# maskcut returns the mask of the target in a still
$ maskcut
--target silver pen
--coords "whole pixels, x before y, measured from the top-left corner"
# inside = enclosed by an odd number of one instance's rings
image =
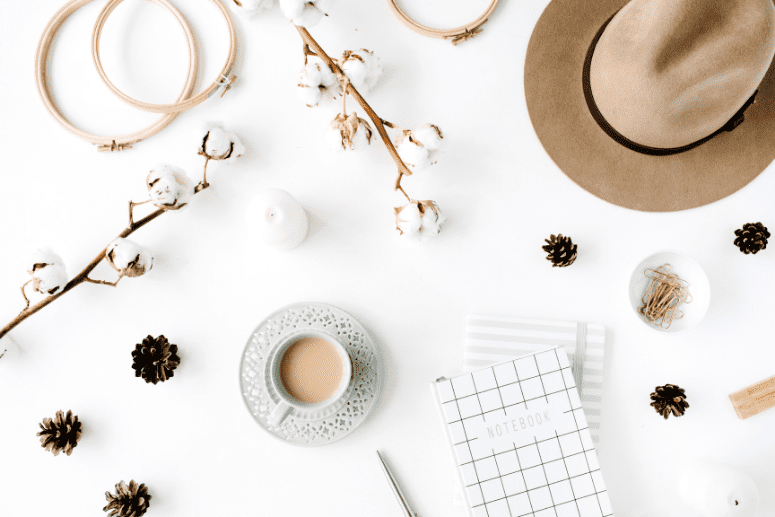
[[[404,513],[408,517],[417,517],[417,515],[411,508],[400,487],[394,477],[390,469],[379,451],[376,452],[383,470],[398,501]]]

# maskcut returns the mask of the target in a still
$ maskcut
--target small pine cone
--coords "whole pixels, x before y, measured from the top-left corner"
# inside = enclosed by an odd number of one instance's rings
[[[570,237],[564,237],[561,233],[556,236],[551,234],[550,239],[545,239],[546,245],[542,246],[542,249],[549,254],[546,259],[552,262],[553,267],[566,267],[571,265],[576,260],[577,254],[577,245],[574,245]]]
[[[142,377],[146,382],[155,384],[161,381],[163,382],[169,378],[173,377],[175,368],[180,365],[180,358],[177,353],[178,347],[174,344],[170,344],[166,337],[160,335],[157,339],[149,335],[145,338],[141,344],[136,345],[136,349],[132,352],[133,362],[133,367],[136,377]]]
[[[41,446],[47,450],[53,452],[55,457],[62,451],[69,456],[77,445],[82,435],[82,424],[78,419],[78,417],[73,415],[71,410],[68,410],[66,416],[62,410],[56,412],[55,418],[44,418],[40,425],[41,431],[36,434],[40,436]]]
[[[690,405],[686,401],[685,390],[671,384],[666,384],[668,385],[656,387],[651,396],[652,403],[650,405],[661,415],[666,419],[672,414],[677,417],[682,416]]]
[[[761,222],[755,223],[745,223],[742,228],[735,231],[736,238],[734,244],[739,247],[744,254],[754,254],[766,248],[767,240],[771,235]]]
[[[150,504],[151,495],[149,495],[147,487],[143,484],[138,484],[132,479],[128,486],[123,480],[115,485],[116,491],[116,495],[106,492],[106,497],[108,504],[102,510],[109,513],[109,517],[140,517],[145,514]]]

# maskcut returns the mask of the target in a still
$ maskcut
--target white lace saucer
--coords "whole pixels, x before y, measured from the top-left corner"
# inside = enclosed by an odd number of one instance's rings
[[[250,412],[263,429],[287,443],[302,446],[320,446],[335,442],[350,434],[365,421],[375,405],[381,391],[384,376],[378,347],[361,324],[350,315],[338,308],[323,303],[304,303],[287,306],[272,314],[258,326],[249,339],[243,353],[240,368],[240,380],[243,398]],[[335,414],[328,415],[290,414],[279,427],[270,426],[267,420],[272,404],[272,399],[261,374],[264,370],[271,350],[281,344],[285,337],[305,330],[317,330],[335,335],[348,351],[353,364],[353,376],[347,400]]]

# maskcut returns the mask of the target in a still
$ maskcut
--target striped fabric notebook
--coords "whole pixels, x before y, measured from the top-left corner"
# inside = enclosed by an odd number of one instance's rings
[[[538,351],[560,346],[566,350],[594,442],[599,443],[605,357],[605,328],[600,325],[572,322],[560,322],[496,316],[468,315],[466,321],[463,367],[464,371],[471,371]]]

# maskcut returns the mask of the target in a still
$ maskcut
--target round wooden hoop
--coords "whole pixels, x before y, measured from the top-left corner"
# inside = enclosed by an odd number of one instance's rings
[[[231,15],[224,5],[218,0],[211,0],[218,8],[226,20],[230,36],[229,56],[225,65],[216,80],[208,87],[193,98],[187,98],[171,104],[155,104],[139,101],[127,95],[118,89],[108,78],[102,66],[99,48],[102,30],[107,19],[113,11],[124,0],[109,0],[101,12],[94,27],[92,42],[92,53],[96,68],[104,83],[122,100],[133,107],[146,111],[156,113],[180,113],[188,110],[200,104],[220,90],[222,95],[228,90],[236,79],[231,73],[236,60],[237,50],[237,42],[235,28]],[[194,52],[199,56],[195,47]]]
[[[132,144],[139,142],[156,134],[167,126],[177,117],[176,113],[165,115],[152,125],[142,130],[129,134],[117,136],[103,136],[91,134],[75,127],[62,115],[53,100],[49,90],[47,68],[48,60],[52,43],[60,27],[71,14],[93,0],[72,0],[58,11],[49,22],[42,35],[37,49],[35,63],[35,77],[38,91],[45,106],[57,122],[70,132],[92,144],[99,146],[97,151],[119,151],[132,148]],[[181,25],[186,35],[190,51],[188,75],[183,90],[178,98],[179,102],[189,97],[193,90],[197,76],[198,58],[194,36],[184,17],[177,9],[166,0],[149,0],[170,11]]]
[[[492,0],[490,5],[482,15],[471,23],[452,29],[435,29],[422,25],[410,18],[402,8],[398,4],[398,0],[388,0],[392,10],[399,19],[408,27],[414,31],[424,36],[442,39],[450,39],[453,45],[457,45],[462,42],[473,37],[482,31],[481,26],[488,21],[499,4],[500,0]]]

